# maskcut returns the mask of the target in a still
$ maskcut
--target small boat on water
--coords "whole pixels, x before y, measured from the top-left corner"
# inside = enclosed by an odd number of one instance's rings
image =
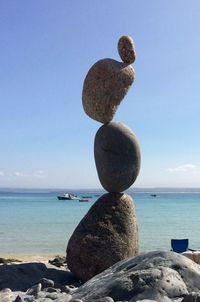
[[[66,193],[65,193],[61,196],[57,196],[58,200],[78,200],[78,197],[72,194]]]
[[[79,199],[79,202],[89,202],[89,200],[87,199]]]
[[[91,196],[82,196],[82,198],[87,198],[85,199],[92,198],[92,196]]]
[[[157,197],[157,195],[155,194],[151,194],[151,197]]]

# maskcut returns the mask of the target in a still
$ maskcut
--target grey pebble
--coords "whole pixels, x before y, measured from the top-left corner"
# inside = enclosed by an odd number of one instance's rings
[[[34,301],[34,297],[32,296],[27,296],[29,297],[25,297],[24,300],[26,302],[33,302]]]
[[[114,301],[111,297],[107,296],[108,297],[103,297],[93,301],[97,302],[114,302]]]
[[[46,298],[50,298],[50,299],[54,300],[58,297],[58,293],[54,292],[55,293],[48,293],[46,294]]]
[[[41,283],[39,283],[33,286],[27,290],[26,294],[31,295],[32,295],[37,298],[38,294],[41,290],[42,286]]]
[[[20,296],[18,295],[14,301],[15,302],[23,302],[25,300]]]
[[[137,302],[159,302],[155,300],[143,299],[145,300],[137,300]]]
[[[49,298],[40,298],[33,301],[37,302],[52,302],[53,300]]]
[[[56,300],[53,301],[56,302],[69,302],[72,298],[73,297],[69,294],[60,294]]]
[[[0,295],[5,294],[12,293],[11,289],[9,288],[4,288],[0,291]]]
[[[50,293],[54,293],[54,292],[58,293],[62,290],[56,288],[50,287],[44,289],[45,291]]]
[[[12,302],[12,298],[9,296],[5,296],[1,298],[3,300],[0,300],[2,302]]]
[[[38,283],[41,283],[42,287],[42,289],[50,287],[54,287],[54,281],[46,278],[41,278],[43,279],[40,279]]]
[[[78,288],[72,285],[68,285],[70,286],[66,285],[64,291],[67,293],[71,294],[75,292]]]

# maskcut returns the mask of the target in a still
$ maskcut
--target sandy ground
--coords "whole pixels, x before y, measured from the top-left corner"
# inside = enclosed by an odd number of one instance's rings
[[[7,255],[4,254],[0,255],[0,258],[8,259],[12,259],[13,260],[12,263],[20,261],[21,262],[26,263],[33,262],[37,262],[48,263],[49,260],[52,260],[58,257],[64,257],[64,255],[31,255],[19,255],[11,254]]]

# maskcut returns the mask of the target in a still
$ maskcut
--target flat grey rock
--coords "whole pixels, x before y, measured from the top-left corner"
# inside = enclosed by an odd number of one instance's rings
[[[74,275],[82,281],[86,281],[122,259],[126,259],[138,254],[138,228],[132,199],[128,194],[112,193],[108,193],[100,197],[93,205],[74,231],[68,243],[67,250],[67,259],[68,267]]]
[[[109,296],[113,298],[114,301],[125,301],[135,302],[145,300],[154,300],[160,302],[176,302],[181,301],[191,293],[200,291],[200,266],[191,260],[180,254],[172,252],[151,252],[118,263],[93,278],[80,287],[72,296],[81,299],[85,302],[93,301],[101,297]],[[187,302],[191,300],[183,300]]]
[[[137,177],[139,173],[140,167],[140,150],[138,141],[135,135],[130,128],[121,123],[113,122],[110,123],[102,126],[97,132],[95,137],[94,150],[95,161],[98,175],[101,184],[106,191],[111,192],[122,192],[127,189],[133,184]]]
[[[43,278],[52,280],[57,288],[60,288],[65,285],[70,285],[77,281],[73,275],[69,272],[64,269],[58,268],[49,264],[37,263],[22,263],[20,264],[6,264],[0,265],[0,290],[4,289],[9,287],[12,291],[20,291],[24,292],[28,290],[32,286],[37,283]]]

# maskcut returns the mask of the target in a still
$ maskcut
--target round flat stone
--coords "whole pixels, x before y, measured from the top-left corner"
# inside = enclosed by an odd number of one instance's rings
[[[108,124],[104,125],[97,131],[95,139],[94,148],[95,161],[98,175],[100,181],[104,189],[110,192],[122,192],[127,189],[133,184],[137,177],[140,169],[140,150],[138,141],[136,137],[132,131],[128,127],[121,123],[111,122]]]

